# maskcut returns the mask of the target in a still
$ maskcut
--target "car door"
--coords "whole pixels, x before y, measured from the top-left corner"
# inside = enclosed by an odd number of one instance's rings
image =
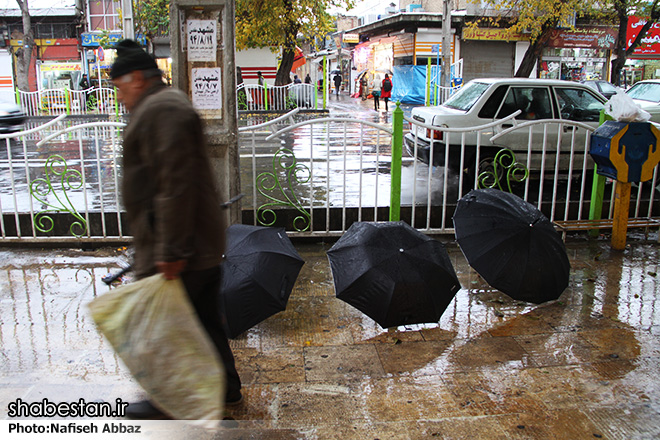
[[[595,129],[599,126],[600,113],[604,106],[605,102],[603,98],[585,88],[567,86],[565,87],[555,87],[554,90],[561,120],[563,119],[585,123]],[[590,132],[583,128],[576,128],[573,136],[573,126],[565,125],[563,129],[561,145],[562,159],[562,168],[567,168],[572,142],[574,145],[574,152],[576,156],[574,166],[582,166],[583,157],[585,150],[587,136],[590,136]]]
[[[501,119],[518,110],[522,111],[515,119],[518,124],[529,121],[555,118],[555,108],[552,103],[550,87],[539,85],[519,86],[511,85],[508,90],[496,115],[495,119]],[[495,141],[498,146],[512,150],[516,156],[517,161],[526,165],[531,168],[539,168],[541,161],[539,153],[543,151],[544,145],[546,149],[556,148],[558,129],[559,125],[554,123],[535,124],[530,127],[524,127],[513,131],[499,138]],[[513,123],[506,122],[497,132],[513,127]],[[529,164],[527,159],[529,150],[533,152]]]

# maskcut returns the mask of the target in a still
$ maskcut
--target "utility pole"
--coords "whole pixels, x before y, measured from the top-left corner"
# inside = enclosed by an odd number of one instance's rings
[[[121,0],[122,14],[123,38],[134,40],[135,38],[134,26],[133,13],[133,7],[132,0]]]
[[[443,87],[450,87],[451,79],[450,69],[451,63],[451,9],[450,0],[443,0],[442,37],[442,78],[441,82]]]

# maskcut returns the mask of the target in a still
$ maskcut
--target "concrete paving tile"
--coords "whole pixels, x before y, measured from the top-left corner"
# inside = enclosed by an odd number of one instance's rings
[[[534,315],[527,313],[507,320],[501,324],[495,325],[487,332],[494,337],[501,336],[516,336],[525,335],[548,334],[552,333],[553,329],[551,326]]]
[[[436,375],[443,371],[438,369],[436,362],[454,342],[446,340],[444,341],[418,342],[405,342],[385,344],[376,344],[376,349],[383,366],[385,373],[395,375]]]
[[[242,384],[303,382],[305,378],[303,351],[302,347],[283,347],[270,350],[257,350],[253,348],[242,348],[233,350],[236,361]]]
[[[383,377],[385,373],[376,349],[374,345],[356,345],[352,346],[337,346],[305,347],[304,352],[304,360],[306,380],[310,382],[319,381],[342,382],[367,378]]]
[[[654,408],[647,404],[634,404],[632,405],[620,405],[612,407],[589,408],[583,411],[585,414],[603,436],[603,438],[616,439],[655,439],[660,438],[660,413],[657,408]]]
[[[641,333],[623,328],[609,329],[605,329],[585,330],[578,332],[579,336],[594,347],[593,351],[592,360],[596,361],[612,359],[634,359],[640,356],[641,351],[639,338],[645,336]]]
[[[350,440],[383,439],[412,440],[423,438],[417,435],[417,424],[408,422],[387,422],[373,421],[367,422],[353,421],[349,423],[343,423],[339,422],[335,424],[317,426],[310,430],[305,432],[306,440]]]
[[[395,344],[403,342],[416,342],[423,341],[421,330],[411,330],[416,326],[410,326],[408,330],[406,327],[402,327],[386,329],[381,329],[380,333],[368,339],[356,339],[355,344]],[[361,335],[366,337],[366,331]],[[374,331],[378,331],[375,328]]]
[[[506,439],[542,439],[555,440],[578,439],[591,439],[600,438],[613,440],[618,437],[609,437],[599,424],[595,423],[585,412],[577,409],[569,410],[554,410],[545,412],[541,414],[529,413],[522,413],[506,415],[498,418],[497,422],[506,435]]]
[[[500,370],[489,372],[480,372],[458,373],[446,375],[443,379],[454,398],[456,406],[461,412],[462,416],[475,416],[505,414],[525,412],[540,414],[546,411],[546,407],[541,399],[535,394],[528,391],[528,384],[518,379],[518,374],[505,370]]]
[[[362,412],[365,419],[376,422],[431,420],[442,418],[462,415],[463,411],[456,403],[455,397],[446,385],[440,375],[435,376],[413,377],[400,377],[366,380],[361,383],[360,403],[355,410]]]
[[[487,337],[463,340],[464,339],[457,339],[455,345],[451,348],[448,358],[452,371],[471,371],[481,369],[505,368],[521,369],[529,366],[533,366],[533,361],[529,355],[513,337]]]
[[[477,439],[508,440],[506,433],[498,426],[498,416],[483,416],[478,418],[468,417],[456,417],[446,418],[435,421],[424,421],[420,422],[418,430],[422,436],[416,438],[440,439],[453,440],[472,440]]]
[[[520,374],[520,380],[527,384],[527,391],[547,407],[554,410],[576,408],[585,409],[583,408],[615,404],[623,391],[616,388],[620,383],[616,381],[604,380],[589,364],[523,369]]]
[[[575,333],[546,333],[548,334],[536,335],[519,336],[515,338],[521,346],[530,356],[534,365],[541,367],[546,366],[565,365],[586,363],[591,361],[594,351],[593,346],[585,341]]]

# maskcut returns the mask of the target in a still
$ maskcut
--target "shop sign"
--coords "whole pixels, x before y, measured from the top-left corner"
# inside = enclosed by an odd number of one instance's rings
[[[84,32],[81,36],[81,43],[83,47],[96,47],[100,46],[100,43],[103,38],[103,34],[99,33],[91,32]],[[124,38],[122,32],[112,32],[107,34],[109,46],[113,46]],[[136,39],[142,46],[146,46],[146,37],[140,34],[136,35]]]
[[[468,27],[463,29],[463,40],[478,40],[501,41],[516,41],[527,40],[530,38],[520,33],[510,32],[506,29],[496,28],[472,28]]]
[[[646,36],[642,38],[642,44],[633,51],[633,56],[638,55],[660,55],[660,23],[654,23],[647,32]],[[628,23],[626,48],[630,47],[642,28],[647,21],[637,16],[629,16]]]
[[[348,34],[343,34],[343,42],[346,43],[359,43],[359,34],[354,34],[346,33]]]
[[[611,28],[587,27],[584,27],[573,30],[567,30],[555,29],[551,31],[548,47],[586,48],[603,49],[609,50],[613,49],[616,41],[617,31]]]
[[[82,71],[80,63],[51,63],[45,64],[45,63],[40,65],[40,69],[42,72],[53,71]]]

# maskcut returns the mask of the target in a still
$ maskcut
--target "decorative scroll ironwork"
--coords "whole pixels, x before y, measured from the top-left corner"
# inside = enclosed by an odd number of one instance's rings
[[[512,150],[508,149],[501,149],[489,163],[481,162],[479,165],[478,188],[496,188],[505,191],[503,187],[505,183],[508,192],[512,193],[511,182],[519,183],[525,181],[529,175],[529,171],[526,166],[516,161],[516,157]],[[482,171],[482,166],[485,166],[486,170]]]
[[[302,207],[292,189],[292,183],[304,184],[311,180],[311,172],[308,166],[298,163],[294,154],[290,149],[280,148],[273,157],[273,171],[259,174],[256,179],[256,187],[260,194],[267,198],[269,202],[262,205],[257,209],[257,221],[264,226],[272,226],[277,221],[277,216],[273,208],[278,207],[284,207],[295,208],[300,214],[293,221],[293,226],[299,233],[308,230],[311,225],[311,214]],[[288,189],[283,187],[282,183],[278,178],[278,172],[284,172]],[[307,173],[306,177],[300,174]],[[271,218],[270,222],[267,217]]]
[[[76,237],[81,237],[87,230],[87,220],[75,209],[68,196],[67,191],[83,188],[83,177],[80,171],[68,168],[65,159],[59,155],[52,155],[47,159],[44,167],[45,177],[37,178],[30,183],[30,194],[40,203],[47,208],[37,213],[34,218],[34,226],[38,231],[46,233],[51,232],[54,227],[54,220],[49,214],[66,212],[74,216],[76,220],[70,225],[69,232]],[[45,198],[51,194],[57,202],[50,203]],[[79,182],[71,181],[79,178]],[[76,228],[81,232],[76,234]]]

